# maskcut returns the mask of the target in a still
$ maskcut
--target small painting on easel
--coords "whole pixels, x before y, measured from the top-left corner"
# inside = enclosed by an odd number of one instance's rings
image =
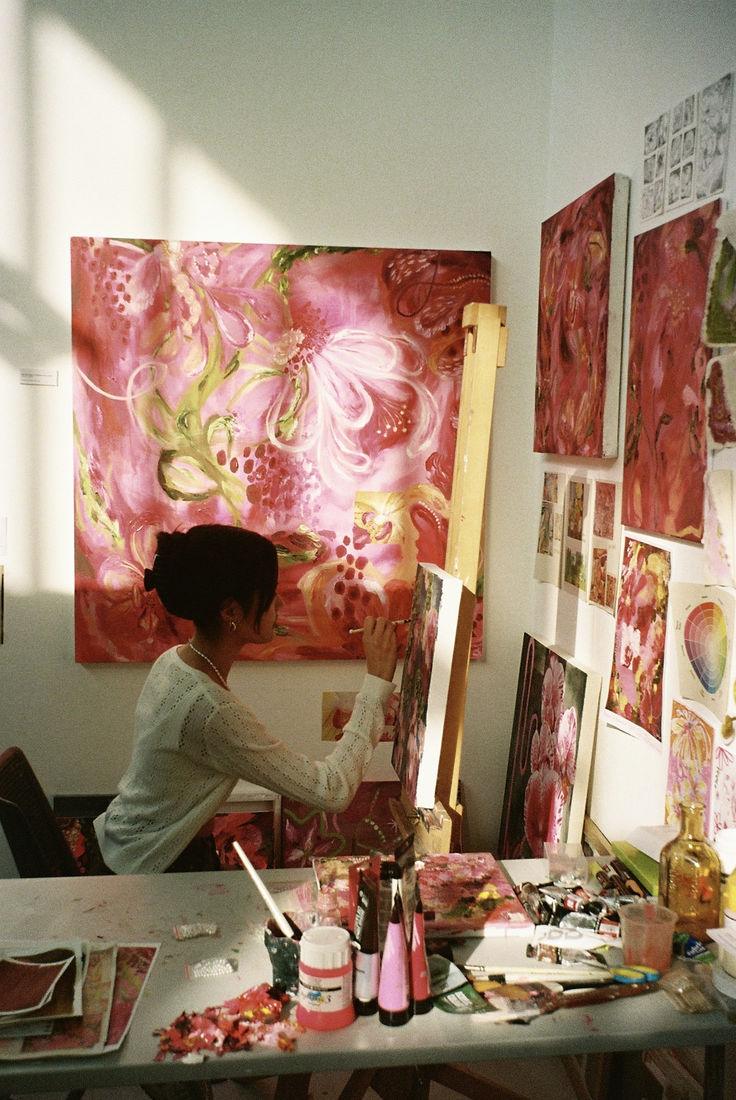
[[[396,736],[391,761],[406,795],[414,806],[430,808],[435,804],[437,783],[460,619],[472,596],[459,579],[433,565],[420,563],[417,569],[411,609],[411,621],[401,684]]]
[[[587,671],[529,634],[524,634],[497,858],[536,858],[544,856],[544,841],[581,842],[602,681],[598,674]]]

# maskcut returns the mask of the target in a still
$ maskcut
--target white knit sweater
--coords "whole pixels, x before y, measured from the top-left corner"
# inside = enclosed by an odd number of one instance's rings
[[[333,813],[347,807],[352,800],[383,730],[385,707],[395,685],[367,674],[340,742],[324,761],[313,761],[276,740],[240,700],[201,672],[188,666],[173,647],[156,660],[141,693],[135,713],[135,742],[132,760],[107,811],[93,822],[106,865],[117,874],[154,873],[164,871],[227,799],[238,779],[244,779]]]

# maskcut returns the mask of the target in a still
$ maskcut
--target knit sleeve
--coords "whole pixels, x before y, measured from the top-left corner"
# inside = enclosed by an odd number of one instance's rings
[[[204,724],[202,750],[206,763],[211,767],[261,785],[282,794],[330,812],[341,812],[351,803],[381,736],[385,720],[385,708],[395,685],[371,675],[366,675],[350,719],[345,725],[342,737],[333,750],[324,760],[312,760],[273,737],[248,709],[233,696],[223,699]]]

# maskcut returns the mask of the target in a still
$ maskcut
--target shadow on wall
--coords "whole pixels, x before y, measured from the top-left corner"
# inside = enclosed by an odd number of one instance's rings
[[[6,359],[20,371],[37,367],[51,358],[70,351],[70,334],[67,320],[57,314],[40,298],[29,277],[25,272],[0,264],[0,356]]]

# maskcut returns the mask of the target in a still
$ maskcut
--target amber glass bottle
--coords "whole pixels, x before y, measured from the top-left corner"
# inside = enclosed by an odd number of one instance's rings
[[[704,805],[697,802],[680,803],[680,828],[678,836],[664,846],[660,855],[659,872],[659,902],[679,914],[675,930],[685,932],[704,942],[710,940],[706,929],[718,927],[719,919],[721,866],[717,852],[704,838]]]

